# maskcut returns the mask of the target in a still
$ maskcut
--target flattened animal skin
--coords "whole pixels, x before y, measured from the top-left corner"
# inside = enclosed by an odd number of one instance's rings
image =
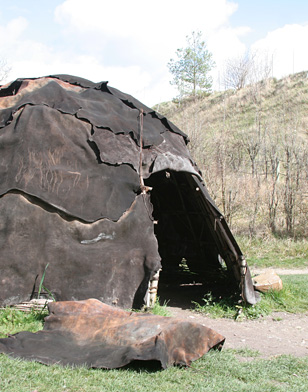
[[[54,302],[49,305],[50,315],[46,318],[44,330],[36,333],[22,332],[8,338],[0,339],[0,352],[29,360],[34,360],[45,364],[82,365],[92,368],[104,368],[109,369],[122,367],[135,360],[150,361],[159,361],[163,368],[174,365],[189,365],[213,348],[221,348],[225,339],[222,335],[200,324],[174,318],[124,311],[105,304],[95,299],[91,299],[83,301]]]

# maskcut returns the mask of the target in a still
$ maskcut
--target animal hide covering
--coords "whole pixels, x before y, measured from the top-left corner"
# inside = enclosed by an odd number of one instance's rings
[[[11,356],[40,362],[44,364],[55,364],[79,366],[83,365],[92,368],[104,368],[109,369],[122,367],[135,360],[150,361],[159,361],[163,368],[174,365],[189,365],[213,348],[222,348],[225,338],[213,330],[197,323],[175,318],[125,311],[105,304],[94,298],[82,301],[76,301],[54,302],[49,305],[49,315],[45,321],[44,330],[35,333],[23,332],[0,340],[0,353],[5,353]]]

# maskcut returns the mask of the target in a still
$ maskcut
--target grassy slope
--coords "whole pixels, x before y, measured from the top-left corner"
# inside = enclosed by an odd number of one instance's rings
[[[183,102],[166,102],[158,105],[154,108],[165,115],[193,139],[198,140],[197,147],[192,147],[192,153],[203,173],[205,181],[211,194],[219,208],[223,211],[219,194],[219,185],[215,184],[215,175],[209,178],[207,174],[207,168],[203,166],[203,159],[208,153],[208,140],[219,140],[219,135],[233,141],[251,128],[256,127],[256,112],[260,117],[263,130],[277,128],[278,130],[284,127],[288,129],[295,125],[302,140],[308,141],[308,84],[307,71],[286,77],[280,80],[272,79],[254,86],[249,86],[239,91],[215,92],[208,96],[202,97],[195,102],[189,99]],[[261,268],[269,267],[296,268],[308,268],[308,240],[303,237],[297,241],[287,238],[278,238],[271,235],[269,230],[265,228],[268,217],[267,204],[260,204],[256,224],[256,237],[247,236],[250,217],[254,207],[255,184],[252,183],[250,193],[246,182],[240,192],[236,187],[237,178],[234,178],[234,191],[238,193],[238,205],[232,223],[232,233],[238,233],[237,240],[247,259],[250,266]],[[307,189],[303,189],[302,193],[306,208],[308,199]],[[283,204],[281,200],[279,221],[283,221]],[[302,228],[307,227],[303,218]],[[221,130],[223,122],[225,124],[223,134]],[[233,185],[231,177],[230,184],[231,190]],[[196,127],[196,134],[191,130]],[[304,219],[305,212],[301,211]],[[212,173],[215,165],[210,169]],[[240,142],[238,148],[242,148]],[[202,148],[198,147],[203,143]]]
[[[253,86],[248,86],[238,91],[229,90],[224,92],[214,92],[208,96],[201,98],[195,104],[192,99],[188,99],[180,104],[176,100],[172,102],[165,102],[157,105],[153,108],[167,117],[183,130],[190,134],[190,129],[184,129],[187,122],[187,118],[183,118],[183,113],[186,111],[191,114],[196,108],[199,116],[200,116],[201,132],[211,132],[219,129],[226,119],[230,129],[233,125],[237,128],[245,127],[246,128],[254,124],[256,112],[256,105],[260,106],[263,117],[272,118],[273,113],[279,115],[284,108],[288,107],[288,112],[296,114],[301,120],[301,129],[307,130],[301,135],[308,138],[308,102],[307,98],[308,90],[308,83],[307,72],[301,72],[279,80],[271,79]],[[281,107],[282,100],[284,107]],[[252,95],[256,96],[252,99]]]
[[[237,236],[237,240],[244,254],[247,255],[247,262],[250,267],[261,268],[274,268],[299,269],[308,268],[308,243],[307,239],[293,240],[289,238],[277,238],[273,237],[265,238],[253,238],[242,236]]]

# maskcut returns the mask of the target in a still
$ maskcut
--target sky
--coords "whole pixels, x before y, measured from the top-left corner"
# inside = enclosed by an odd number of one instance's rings
[[[166,0],[107,0],[0,0],[0,65],[4,62],[11,68],[8,77],[1,84],[23,77],[37,77],[55,74],[70,74],[86,78],[95,82],[108,81],[109,85],[133,96],[149,106],[174,98],[178,94],[174,86],[169,83],[172,78],[167,66],[171,58],[176,59],[176,50],[187,45],[186,37],[194,31],[200,30],[216,65],[212,72],[214,90],[222,89],[221,81],[226,62],[247,52],[257,53],[258,58],[265,58],[270,61],[272,77],[280,78],[295,72],[308,71],[308,0],[302,0]]]

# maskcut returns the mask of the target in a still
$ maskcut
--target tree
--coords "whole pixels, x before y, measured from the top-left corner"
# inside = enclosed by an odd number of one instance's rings
[[[225,65],[224,80],[224,84],[225,88],[230,89],[239,90],[245,87],[249,84],[254,84],[261,80],[265,80],[269,78],[272,66],[272,65],[267,56],[264,53],[263,55],[257,52],[246,52],[244,55],[236,57],[231,58],[227,60]]]
[[[247,55],[240,57],[234,58],[227,60],[224,78],[224,82],[225,88],[229,89],[229,88],[237,90],[241,89],[247,85],[247,81],[252,64],[252,60]]]
[[[176,50],[177,60],[171,59],[168,65],[169,70],[173,76],[173,79],[170,83],[177,86],[181,96],[192,96],[196,97],[199,92],[206,91],[210,91],[212,84],[212,79],[208,74],[215,65],[212,59],[212,54],[207,50],[205,42],[201,40],[202,33],[199,30],[186,37],[188,45],[186,48],[181,48]]]
[[[11,69],[7,64],[8,63],[4,60],[0,58],[0,83],[7,78],[8,75]]]

